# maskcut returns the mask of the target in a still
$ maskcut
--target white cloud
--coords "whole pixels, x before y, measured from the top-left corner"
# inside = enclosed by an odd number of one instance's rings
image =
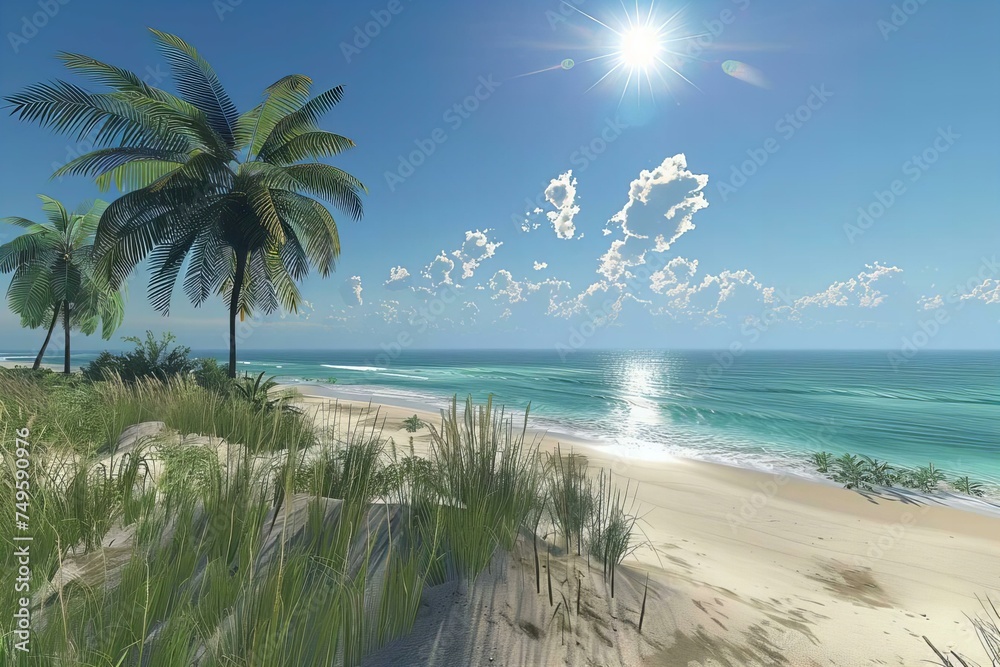
[[[552,224],[557,237],[561,239],[570,239],[574,237],[576,228],[574,222],[574,218],[580,212],[580,207],[575,204],[577,180],[572,177],[572,169],[553,179],[545,190],[544,195],[547,201],[558,210],[548,212],[546,216]]]
[[[936,295],[932,297],[923,296],[918,299],[917,304],[920,309],[925,310],[932,310],[940,308],[944,306],[944,301],[941,295]]]
[[[973,288],[971,292],[961,296],[961,300],[969,300],[971,299],[980,300],[988,304],[1000,304],[1000,280],[991,278],[986,278],[983,283]]]
[[[440,254],[429,264],[424,269],[421,275],[429,280],[432,288],[436,288],[442,285],[450,285],[454,284],[451,274],[455,267],[455,262],[450,258],[446,252],[442,250]]]
[[[362,282],[360,276],[351,276],[348,280],[348,282],[350,289],[357,301],[358,305],[363,305],[364,303],[362,296]]]
[[[703,191],[708,183],[708,175],[696,174],[687,169],[685,154],[678,154],[667,158],[655,169],[641,171],[639,177],[630,184],[628,200],[622,209],[609,220],[610,225],[619,225],[626,238],[654,239],[656,252],[666,251],[682,235],[695,228],[692,219],[695,213],[709,206]],[[679,217],[672,232],[661,231],[664,223]],[[665,212],[661,207],[669,203]]]
[[[653,170],[642,170],[637,178],[630,183],[627,203],[608,222],[604,230],[604,236],[620,233],[620,237],[613,240],[607,252],[599,258],[597,273],[612,281],[631,278],[631,268],[647,263],[647,252],[664,253],[684,234],[694,229],[693,215],[708,206],[703,191],[708,182],[708,176],[694,173],[687,169],[686,158],[682,153],[667,158]]]
[[[401,266],[397,266],[390,269],[390,277],[384,284],[387,286],[391,286],[394,284],[401,284],[407,281],[411,275],[407,268]]]
[[[495,273],[489,281],[490,289],[494,292],[490,299],[497,300],[502,299],[511,304],[521,302],[526,299],[524,285],[520,282],[515,280],[510,272],[504,268]]]
[[[826,290],[811,296],[803,297],[795,301],[795,307],[800,308],[812,306],[825,307],[836,307],[855,306],[863,308],[875,308],[884,302],[886,295],[875,286],[876,282],[902,272],[897,266],[885,266],[876,262],[871,265],[866,265],[867,271],[861,271],[857,277],[844,281],[833,283]]]
[[[491,230],[465,231],[465,240],[461,248],[451,253],[462,266],[462,281],[471,278],[482,261],[494,257],[496,250],[504,243],[495,241],[491,241],[487,235]]]
[[[544,269],[548,267],[548,263],[535,261],[534,260],[533,267],[535,271],[539,271]]]

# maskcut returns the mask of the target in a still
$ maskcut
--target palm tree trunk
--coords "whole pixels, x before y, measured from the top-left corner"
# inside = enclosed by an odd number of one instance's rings
[[[70,307],[67,299],[63,304],[64,341],[65,345],[64,354],[64,374],[68,375],[71,373],[70,366]]]
[[[50,341],[55,327],[58,321],[60,311],[61,303],[57,303],[54,309],[53,317],[45,339],[41,348],[33,364],[32,370],[38,370],[42,361],[45,352]]]
[[[244,280],[247,261],[247,252],[243,250],[237,250],[237,262],[232,291],[231,295],[230,310],[229,365],[229,370],[228,374],[230,378],[236,378],[236,320],[242,288],[242,284]]]

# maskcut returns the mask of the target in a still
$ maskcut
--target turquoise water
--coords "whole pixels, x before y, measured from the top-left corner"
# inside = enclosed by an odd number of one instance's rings
[[[556,351],[405,351],[394,358],[385,353],[354,351],[249,351],[241,353],[241,368],[293,380],[337,378],[332,390],[346,396],[380,396],[388,403],[441,406],[453,394],[483,399],[491,391],[496,400],[519,412],[530,402],[533,426],[614,443],[637,455],[675,454],[756,467],[804,469],[807,453],[820,450],[865,454],[910,467],[932,462],[946,471],[1000,484],[1000,352],[920,352],[907,362],[893,366],[885,352],[747,352],[738,357],[703,351],[575,351],[562,358]]]

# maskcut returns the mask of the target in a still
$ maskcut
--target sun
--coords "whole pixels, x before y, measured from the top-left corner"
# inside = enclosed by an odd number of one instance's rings
[[[655,29],[649,26],[639,26],[630,29],[622,34],[621,38],[620,55],[621,62],[624,66],[632,69],[645,70],[655,65],[662,49],[661,38]]]
[[[664,75],[669,73],[688,84],[697,88],[691,81],[680,72],[681,63],[690,58],[681,47],[681,43],[691,40],[698,36],[687,31],[681,21],[681,9],[664,19],[660,16],[652,0],[645,11],[641,10],[637,0],[633,14],[623,3],[624,14],[602,20],[564,1],[564,4],[607,31],[606,35],[614,40],[606,45],[607,51],[582,62],[602,61],[608,65],[607,71],[590,87],[594,88],[614,75],[624,80],[621,93],[622,101],[630,89],[634,88],[638,97],[643,97],[644,88],[649,97],[654,96],[654,89],[659,88],[669,91],[671,87]]]

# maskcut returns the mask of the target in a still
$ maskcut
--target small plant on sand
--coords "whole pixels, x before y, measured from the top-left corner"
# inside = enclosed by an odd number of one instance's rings
[[[246,401],[256,410],[266,412],[277,410],[288,412],[297,412],[298,410],[282,396],[271,398],[270,393],[278,384],[273,377],[264,379],[264,371],[257,376],[252,377],[248,374],[234,382],[233,387],[235,391],[234,395]]]
[[[834,461],[834,467],[833,480],[844,485],[847,489],[868,490],[872,489],[864,461],[857,456],[849,454],[845,454]]]
[[[933,463],[929,463],[928,466],[924,466],[917,469],[913,474],[914,487],[924,493],[930,493],[936,491],[941,483],[946,480],[946,476],[943,471],[935,467]]]
[[[525,410],[523,427],[517,431],[512,416],[493,409],[492,397],[483,405],[474,407],[471,398],[467,399],[464,411],[459,417],[456,400],[444,414],[440,430],[431,425],[432,456],[437,473],[436,490],[445,509],[442,526],[444,542],[458,572],[472,578],[488,566],[496,552],[512,550],[521,529],[529,525],[539,506],[543,479],[538,460],[537,443],[525,440],[528,414]]]
[[[963,477],[957,478],[951,483],[955,490],[966,495],[977,497],[982,497],[985,492],[981,483],[971,481],[967,475]]]
[[[833,454],[824,451],[815,453],[812,456],[812,460],[817,472],[824,474],[828,473],[831,464],[833,460]]]
[[[630,488],[627,484],[625,489],[613,488],[611,480],[611,473],[602,469],[594,486],[593,507],[589,536],[589,553],[600,560],[603,566],[605,580],[611,579],[611,596],[614,597],[615,571],[625,558],[642,545],[633,541],[633,533],[637,525],[639,517],[633,513],[637,493],[633,490],[630,498]]]
[[[423,426],[423,423],[416,414],[403,420],[403,424],[407,432],[415,432]]]
[[[870,483],[879,486],[891,486],[895,484],[897,479],[896,469],[887,462],[883,461],[867,456],[862,456],[865,473]]]
[[[571,452],[565,457],[557,445],[556,452],[548,456],[548,497],[550,501],[549,509],[554,523],[564,536],[567,552],[571,551],[575,541],[577,555],[581,555],[584,532],[589,526],[594,505],[592,485],[587,473],[587,459]]]

